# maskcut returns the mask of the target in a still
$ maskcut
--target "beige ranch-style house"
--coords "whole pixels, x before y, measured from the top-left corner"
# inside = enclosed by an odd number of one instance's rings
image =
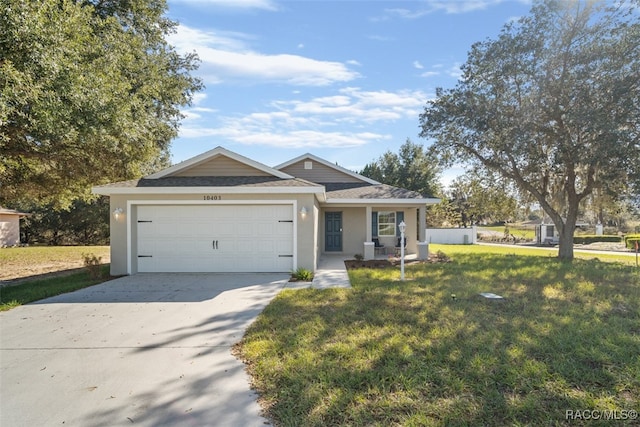
[[[301,267],[314,271],[322,254],[339,254],[349,258],[359,253],[366,259],[395,253],[400,243],[398,224],[404,220],[406,227],[406,251],[426,258],[425,226],[426,205],[438,203],[439,199],[426,197],[416,192],[383,184],[338,166],[311,154],[306,154],[272,168],[221,147],[212,150],[141,179],[114,183],[93,187],[93,193],[110,196],[111,274],[118,275],[146,272],[287,272]]]

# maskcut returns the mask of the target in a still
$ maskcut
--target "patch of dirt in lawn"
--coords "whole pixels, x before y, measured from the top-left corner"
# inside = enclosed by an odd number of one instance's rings
[[[399,266],[401,262],[399,258],[389,258],[387,259],[361,260],[345,260],[345,266],[349,269],[365,268],[378,269],[391,268]],[[444,262],[449,262],[451,261],[449,257],[443,253],[438,253],[434,254],[430,254],[427,260],[419,260],[415,259],[405,260],[405,266],[417,264],[437,263]]]
[[[43,261],[39,261],[20,259],[13,259],[3,260],[0,270],[0,286],[15,284],[30,280],[45,278],[62,275],[67,275],[75,273],[84,268],[84,260],[79,256],[68,259],[59,259]],[[102,265],[110,262],[110,258],[109,254],[100,252],[101,260]],[[12,249],[3,249],[7,251]]]

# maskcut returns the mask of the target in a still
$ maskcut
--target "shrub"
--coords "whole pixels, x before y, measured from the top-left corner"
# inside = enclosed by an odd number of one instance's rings
[[[101,258],[102,257],[98,257],[94,254],[82,254],[83,259],[84,261],[84,265],[91,279],[98,279],[102,277]]]
[[[640,242],[640,234],[631,234],[624,237],[625,246],[629,249],[635,249],[635,244],[636,242]]]
[[[291,272],[292,277],[296,280],[305,281],[311,281],[313,278],[313,274],[311,271],[304,268],[299,268]]]
[[[362,254],[355,254],[354,257],[354,259],[358,261],[362,261],[364,258]]]
[[[574,237],[574,244],[588,244],[598,242],[621,242],[620,236],[616,235],[579,235]]]
[[[449,262],[451,261],[450,257],[443,252],[439,250],[438,250],[434,256],[433,254],[433,258],[434,258],[436,262]]]

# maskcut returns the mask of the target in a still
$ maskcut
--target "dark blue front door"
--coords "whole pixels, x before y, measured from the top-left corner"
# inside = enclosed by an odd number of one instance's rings
[[[325,212],[325,251],[342,251],[342,212]]]

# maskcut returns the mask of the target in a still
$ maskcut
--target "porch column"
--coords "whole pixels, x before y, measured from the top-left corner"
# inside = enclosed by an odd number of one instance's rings
[[[363,244],[363,255],[365,260],[374,259],[375,257],[375,251],[374,244],[372,241],[372,210],[371,206],[366,206],[365,210],[366,212],[365,225],[366,223],[366,235],[365,240],[366,240]]]
[[[366,206],[366,215],[365,219],[366,227],[366,241],[371,243],[372,239],[372,210],[371,206]]]
[[[423,260],[428,259],[428,242],[426,242],[426,206],[421,206],[418,210],[419,213],[418,218],[418,223],[419,237],[417,245],[418,259]]]
[[[425,242],[426,240],[426,206],[421,206],[419,209],[419,222],[418,226],[419,234],[419,241],[421,242]]]

